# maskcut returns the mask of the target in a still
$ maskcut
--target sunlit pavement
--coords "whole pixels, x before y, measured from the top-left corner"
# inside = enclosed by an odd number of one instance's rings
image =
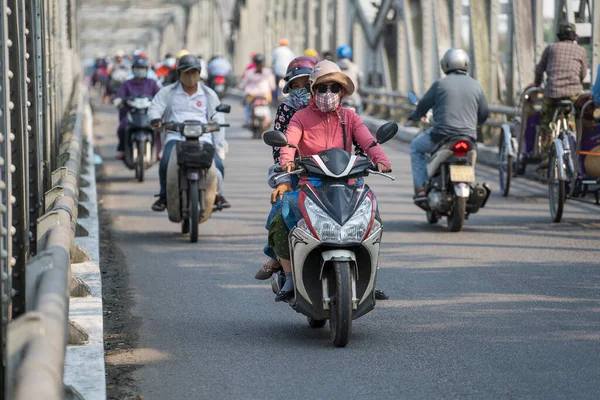
[[[150,356],[137,361],[143,365],[136,373],[144,399],[276,399],[451,398],[598,398],[598,356],[600,349],[600,207],[591,204],[567,202],[563,224],[550,223],[546,186],[524,180],[515,180],[509,198],[499,197],[496,171],[480,166],[478,179],[490,182],[494,192],[486,208],[466,221],[463,233],[449,233],[444,220],[433,226],[427,224],[424,213],[413,205],[409,160],[406,145],[396,142],[384,145],[398,180],[394,182],[374,176],[367,180],[377,195],[385,228],[377,286],[389,293],[391,300],[379,303],[372,313],[354,322],[350,345],[342,349],[332,347],[326,329],[310,329],[305,318],[283,303],[275,303],[269,284],[252,279],[263,260],[262,248],[266,239],[265,220],[268,213],[270,190],[266,184],[266,170],[272,161],[270,148],[241,128],[243,112],[238,100],[229,100],[233,107],[227,135],[231,150],[226,161],[226,196],[233,207],[216,215],[200,228],[200,240],[194,245],[165,214],[150,211],[158,187],[157,165],[147,172],[147,182],[136,183],[133,172],[114,159],[116,112],[108,107],[97,107],[95,131],[103,136],[97,151],[104,157],[106,189],[102,194],[104,207],[113,217],[114,237],[124,256],[137,304],[132,314],[141,318],[140,345]]]

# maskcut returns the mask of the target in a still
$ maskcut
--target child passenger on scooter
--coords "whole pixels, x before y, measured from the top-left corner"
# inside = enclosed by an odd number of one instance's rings
[[[307,107],[310,101],[309,82],[309,77],[317,61],[314,57],[302,56],[294,59],[288,66],[284,79],[286,82],[282,92],[289,95],[277,109],[274,125],[274,129],[286,133],[290,121],[296,112]],[[266,245],[264,251],[269,258],[256,274],[255,279],[262,280],[266,280],[270,278],[272,274],[280,270],[281,266],[272,250]],[[282,207],[282,201],[280,198],[283,192],[278,192],[282,189],[276,189],[271,196],[272,208],[267,221],[266,227],[267,229],[272,220],[275,215]],[[273,157],[275,165],[270,168],[269,174],[273,176],[275,168],[279,168],[280,148],[273,146]],[[286,185],[279,185],[286,188],[288,183],[291,189],[295,190],[297,182],[297,177],[291,177],[285,180]],[[272,187],[275,189],[276,185]]]

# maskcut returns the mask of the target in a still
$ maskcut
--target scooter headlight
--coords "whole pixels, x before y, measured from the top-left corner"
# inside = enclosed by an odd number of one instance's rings
[[[341,226],[334,220],[311,199],[307,198],[304,203],[308,216],[313,227],[318,236],[318,239],[325,242],[338,242],[342,243],[349,242],[361,242],[363,239],[368,229],[372,214],[373,206],[372,200],[366,197],[350,219],[342,226]],[[297,225],[302,229],[308,232],[306,221],[302,220]]]
[[[200,125],[185,125],[183,132],[183,136],[190,138],[197,138],[203,135],[203,127]]]

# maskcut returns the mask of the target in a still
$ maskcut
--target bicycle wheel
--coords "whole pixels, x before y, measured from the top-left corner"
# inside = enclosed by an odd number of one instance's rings
[[[560,222],[562,217],[566,195],[565,180],[560,180],[558,174],[559,168],[564,168],[563,162],[559,159],[554,146],[553,145],[550,154],[548,177],[549,193],[549,202],[552,221],[556,223]]]
[[[506,148],[506,143],[501,136],[499,147],[499,162],[498,166],[499,176],[500,191],[504,197],[508,196],[510,189],[510,185],[512,177],[513,165],[513,157],[509,153],[509,149]]]

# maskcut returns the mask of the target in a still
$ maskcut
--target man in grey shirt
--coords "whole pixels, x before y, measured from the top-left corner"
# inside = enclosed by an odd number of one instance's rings
[[[445,54],[441,61],[442,70],[447,76],[436,81],[420,100],[415,111],[409,116],[409,120],[416,121],[426,115],[429,110],[433,108],[434,127],[413,140],[410,147],[411,153],[411,163],[415,193],[415,200],[420,200],[426,198],[425,186],[428,180],[427,165],[427,156],[444,136],[452,136],[467,135],[476,139],[477,135],[476,130],[478,125],[483,124],[488,117],[488,106],[486,96],[482,87],[477,81],[467,75],[469,60],[468,54],[463,49],[450,49]]]

